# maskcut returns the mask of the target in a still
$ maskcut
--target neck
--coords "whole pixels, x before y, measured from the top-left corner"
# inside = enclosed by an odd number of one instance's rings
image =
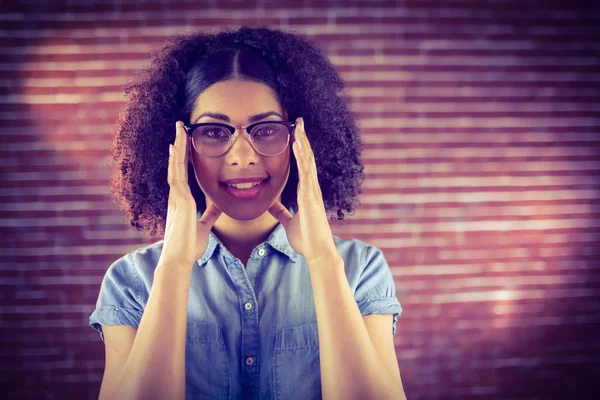
[[[218,219],[213,226],[212,231],[227,248],[231,251],[236,251],[240,250],[250,252],[258,245],[266,240],[276,227],[279,222],[267,211],[258,218],[251,220],[236,220],[223,213]]]

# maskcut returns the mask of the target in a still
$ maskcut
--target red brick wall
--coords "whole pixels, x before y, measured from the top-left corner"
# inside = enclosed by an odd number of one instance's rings
[[[111,201],[107,184],[110,139],[123,98],[120,87],[168,36],[190,28],[260,23],[297,30],[321,44],[346,81],[362,131],[367,178],[361,208],[346,223],[333,226],[335,235],[360,239],[382,248],[396,279],[397,295],[405,310],[397,323],[396,352],[408,399],[592,399],[600,375],[599,312],[600,308],[599,237],[600,14],[593,1],[337,1],[326,7],[318,0],[295,1],[283,7],[264,1],[245,9],[247,2],[213,0],[208,7],[200,2],[155,1],[132,5],[119,1],[52,2],[30,1],[2,5],[0,17],[0,149],[1,181],[0,356],[2,392],[8,398],[97,399],[104,366],[104,347],[97,333],[87,325],[106,268],[118,257],[146,243]]]

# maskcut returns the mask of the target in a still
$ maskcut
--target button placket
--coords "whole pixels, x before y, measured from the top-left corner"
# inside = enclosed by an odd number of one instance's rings
[[[238,294],[244,294],[244,296],[238,296],[238,306],[243,315],[241,319],[241,346],[239,349],[240,353],[241,373],[241,382],[259,382],[260,362],[260,357],[259,319],[258,313],[253,310],[258,307],[257,302],[256,295],[252,286],[251,281],[255,274],[253,264],[258,262],[251,257],[248,261],[248,269],[244,268],[242,262],[229,254],[226,254],[226,268],[236,288]],[[250,383],[247,389],[251,392],[250,387],[256,386]],[[254,249],[253,254],[258,254],[258,249]],[[250,397],[257,397],[257,392]]]

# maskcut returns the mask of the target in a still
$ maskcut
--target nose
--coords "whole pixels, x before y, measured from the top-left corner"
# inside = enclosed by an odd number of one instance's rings
[[[226,155],[226,159],[227,163],[245,166],[252,163],[255,164],[260,160],[260,155],[253,147],[250,141],[250,136],[244,127],[237,126],[235,134],[234,132],[233,141],[234,141]]]

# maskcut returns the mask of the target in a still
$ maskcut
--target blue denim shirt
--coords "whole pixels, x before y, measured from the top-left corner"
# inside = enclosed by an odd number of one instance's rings
[[[194,267],[191,277],[188,309],[186,355],[186,399],[321,399],[319,343],[314,300],[308,268],[304,257],[294,252],[289,243],[283,226],[278,224],[267,240],[254,248],[245,269],[239,259],[235,258],[211,230],[206,251]],[[162,240],[127,254],[110,265],[103,279],[95,309],[89,318],[89,325],[99,332],[103,341],[102,325],[127,325],[138,328],[152,286],[154,270],[157,264],[163,244]],[[396,320],[403,310],[397,298],[393,276],[380,249],[355,239],[344,240],[334,235],[334,242],[344,261],[345,272],[361,314],[393,314],[392,334],[396,334]]]

